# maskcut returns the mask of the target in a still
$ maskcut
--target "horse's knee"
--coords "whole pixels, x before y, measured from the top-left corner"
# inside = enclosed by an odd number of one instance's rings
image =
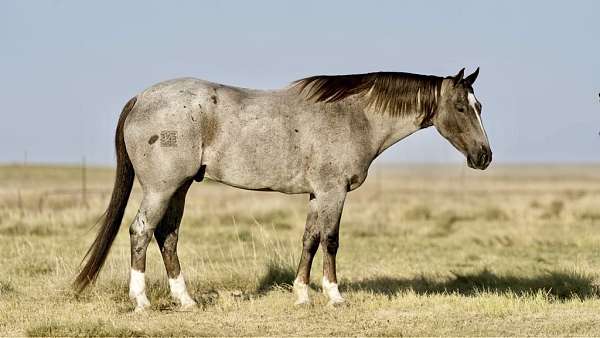
[[[333,230],[329,231],[326,231],[324,235],[322,236],[321,240],[321,244],[324,248],[328,254],[332,255],[336,254],[339,247],[339,235],[338,231],[334,231]]]
[[[307,251],[314,254],[318,249],[320,237],[320,234],[317,232],[305,231],[304,235],[303,236],[303,249]]]

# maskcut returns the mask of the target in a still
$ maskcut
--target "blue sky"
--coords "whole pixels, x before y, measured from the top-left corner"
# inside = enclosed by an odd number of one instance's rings
[[[25,152],[31,162],[69,163],[78,162],[84,154],[90,164],[114,164],[113,136],[118,114],[127,100],[141,90],[159,81],[182,76],[193,76],[227,84],[258,88],[279,88],[298,78],[310,75],[356,73],[384,70],[451,76],[464,66],[470,72],[480,65],[481,71],[474,91],[483,105],[483,118],[497,163],[530,162],[598,162],[600,141],[600,36],[600,1],[197,1],[16,1],[2,0],[0,6],[0,163],[22,161]],[[465,159],[431,128],[411,136],[384,153],[382,160],[389,162],[461,162]]]

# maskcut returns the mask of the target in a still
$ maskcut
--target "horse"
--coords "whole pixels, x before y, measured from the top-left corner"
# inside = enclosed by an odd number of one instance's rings
[[[177,253],[178,231],[184,209],[186,194],[192,183],[206,178],[242,189],[309,195],[309,208],[302,240],[302,252],[293,286],[297,304],[309,304],[308,286],[313,258],[319,247],[323,249],[323,269],[322,288],[331,306],[345,302],[338,289],[336,270],[336,254],[338,250],[340,219],[347,193],[361,186],[374,159],[392,145],[419,130],[432,126],[464,156],[469,167],[483,170],[491,163],[492,153],[480,115],[482,107],[472,89],[480,69],[464,78],[464,67],[456,75],[445,77],[398,72],[380,72],[345,75],[319,75],[301,79],[280,90],[258,90],[224,85],[194,78],[181,78],[158,83],[139,93],[126,103],[118,120],[115,139],[117,165],[113,192],[96,237],[83,259],[84,265],[72,284],[78,294],[97,278],[119,229],[135,177],[142,187],[143,197],[137,213],[130,227],[131,260],[129,295],[138,312],[151,306],[145,291],[146,250],[153,235],[157,240],[167,273],[171,296],[183,310],[198,306],[187,290]]]

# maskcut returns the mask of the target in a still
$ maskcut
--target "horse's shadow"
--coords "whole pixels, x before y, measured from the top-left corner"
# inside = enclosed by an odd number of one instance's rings
[[[384,276],[370,278],[358,281],[351,281],[341,284],[342,289],[348,291],[366,291],[391,297],[399,292],[411,290],[418,294],[457,294],[465,296],[474,296],[484,292],[491,292],[505,294],[513,294],[519,296],[535,294],[540,292],[559,300],[592,298],[600,296],[600,287],[594,283],[593,277],[573,272],[565,272],[551,271],[527,277],[508,275],[499,275],[486,269],[479,272],[464,274],[454,273],[454,277],[444,281],[440,281],[424,276],[413,278],[397,278]]]

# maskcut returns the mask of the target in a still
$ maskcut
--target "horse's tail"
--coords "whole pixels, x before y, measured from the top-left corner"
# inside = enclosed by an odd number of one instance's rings
[[[135,174],[132,164],[126,150],[123,131],[125,121],[129,113],[137,101],[137,97],[133,97],[127,103],[123,109],[118,122],[116,130],[115,140],[117,164],[115,181],[110,202],[102,220],[101,226],[92,245],[87,252],[83,259],[87,261],[79,274],[74,281],[73,286],[78,294],[95,281],[105,261],[114,240],[118,232],[132,188]]]

